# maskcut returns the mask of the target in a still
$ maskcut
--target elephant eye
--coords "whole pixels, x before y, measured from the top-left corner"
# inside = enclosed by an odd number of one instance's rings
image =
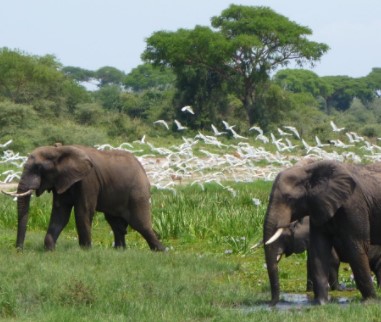
[[[38,163],[34,165],[34,172],[38,173],[42,173],[51,170],[53,168],[53,164],[50,162],[41,162],[43,163]]]
[[[284,200],[286,201],[290,199],[289,195],[288,194],[284,194],[283,197]]]
[[[284,194],[283,197],[283,199],[287,202],[285,203],[290,203],[294,201],[294,198],[292,197],[288,194]]]
[[[40,164],[35,164],[33,168],[32,167],[32,171],[38,174],[41,173],[42,169],[42,165]]]
[[[54,166],[52,162],[50,161],[48,161],[41,164],[41,170],[44,171],[48,171],[52,170]]]

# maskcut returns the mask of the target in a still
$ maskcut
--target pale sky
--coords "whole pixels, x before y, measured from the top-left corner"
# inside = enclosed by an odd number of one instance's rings
[[[7,47],[11,49],[18,49],[28,54],[40,56],[53,53],[64,66],[74,66],[92,70],[107,66],[115,67],[127,73],[133,68],[142,63],[140,56],[145,48],[145,39],[158,30],[175,31],[180,28],[192,29],[197,25],[210,26],[210,18],[218,15],[232,3],[253,6],[266,6],[296,22],[312,29],[313,33],[311,40],[328,44],[331,49],[312,70],[320,76],[333,75],[347,75],[353,77],[366,76],[373,67],[381,67],[381,0],[287,0],[251,0],[234,1],[230,0],[136,0],[13,0],[2,1],[0,15],[0,47]]]

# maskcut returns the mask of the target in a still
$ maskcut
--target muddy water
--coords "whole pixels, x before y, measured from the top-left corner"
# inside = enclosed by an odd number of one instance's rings
[[[241,307],[239,310],[244,311],[242,312],[250,313],[254,311],[263,310],[286,310],[284,311],[291,310],[299,310],[312,307],[314,306],[313,301],[313,296],[311,296],[304,294],[286,293],[282,293],[280,297],[280,302],[275,306],[271,306],[268,304],[261,304],[250,306]],[[350,303],[350,299],[343,297],[337,298],[331,298],[330,303],[333,303],[342,305],[346,305]]]

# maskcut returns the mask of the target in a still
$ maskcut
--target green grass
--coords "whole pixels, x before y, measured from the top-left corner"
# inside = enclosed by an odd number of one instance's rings
[[[113,237],[102,215],[98,214],[95,218],[93,228],[93,248],[86,251],[79,248],[72,219],[59,238],[56,251],[46,253],[43,248],[44,235],[50,214],[51,195],[45,194],[39,198],[32,198],[29,226],[24,251],[18,253],[14,247],[16,231],[16,202],[4,196],[0,199],[0,320],[19,321],[234,321],[315,321],[320,320],[339,321],[378,320],[381,310],[378,302],[362,304],[358,290],[330,293],[334,298],[345,297],[352,301],[349,305],[330,304],[323,307],[296,307],[288,310],[268,309],[265,304],[270,298],[269,284],[265,266],[263,250],[251,251],[250,246],[261,238],[263,221],[271,183],[259,181],[252,183],[228,183],[237,193],[233,199],[230,192],[216,184],[207,184],[204,191],[198,186],[180,186],[175,193],[153,189],[152,196],[154,227],[169,250],[165,253],[151,253],[142,237],[132,230],[127,236],[128,247],[124,251],[111,249]],[[306,255],[302,254],[283,259],[280,264],[280,278],[282,292],[305,294],[306,274]],[[350,282],[350,272],[347,265],[342,265],[340,272],[341,281]],[[256,208],[251,198],[259,198],[263,204]]]

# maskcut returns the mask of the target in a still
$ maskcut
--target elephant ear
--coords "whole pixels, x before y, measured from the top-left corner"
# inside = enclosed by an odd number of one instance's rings
[[[354,191],[356,183],[348,170],[340,163],[329,161],[320,161],[306,168],[306,172],[310,175],[309,186],[308,200],[310,215],[310,219],[313,224],[318,226],[324,224],[334,216],[337,211],[350,197]]]
[[[60,194],[64,192],[68,189],[75,183],[83,179],[89,173],[93,166],[93,164],[90,158],[84,151],[79,148],[71,146],[56,147],[59,152],[59,156],[56,167],[58,174],[57,178],[55,182],[55,188],[58,194]]]

